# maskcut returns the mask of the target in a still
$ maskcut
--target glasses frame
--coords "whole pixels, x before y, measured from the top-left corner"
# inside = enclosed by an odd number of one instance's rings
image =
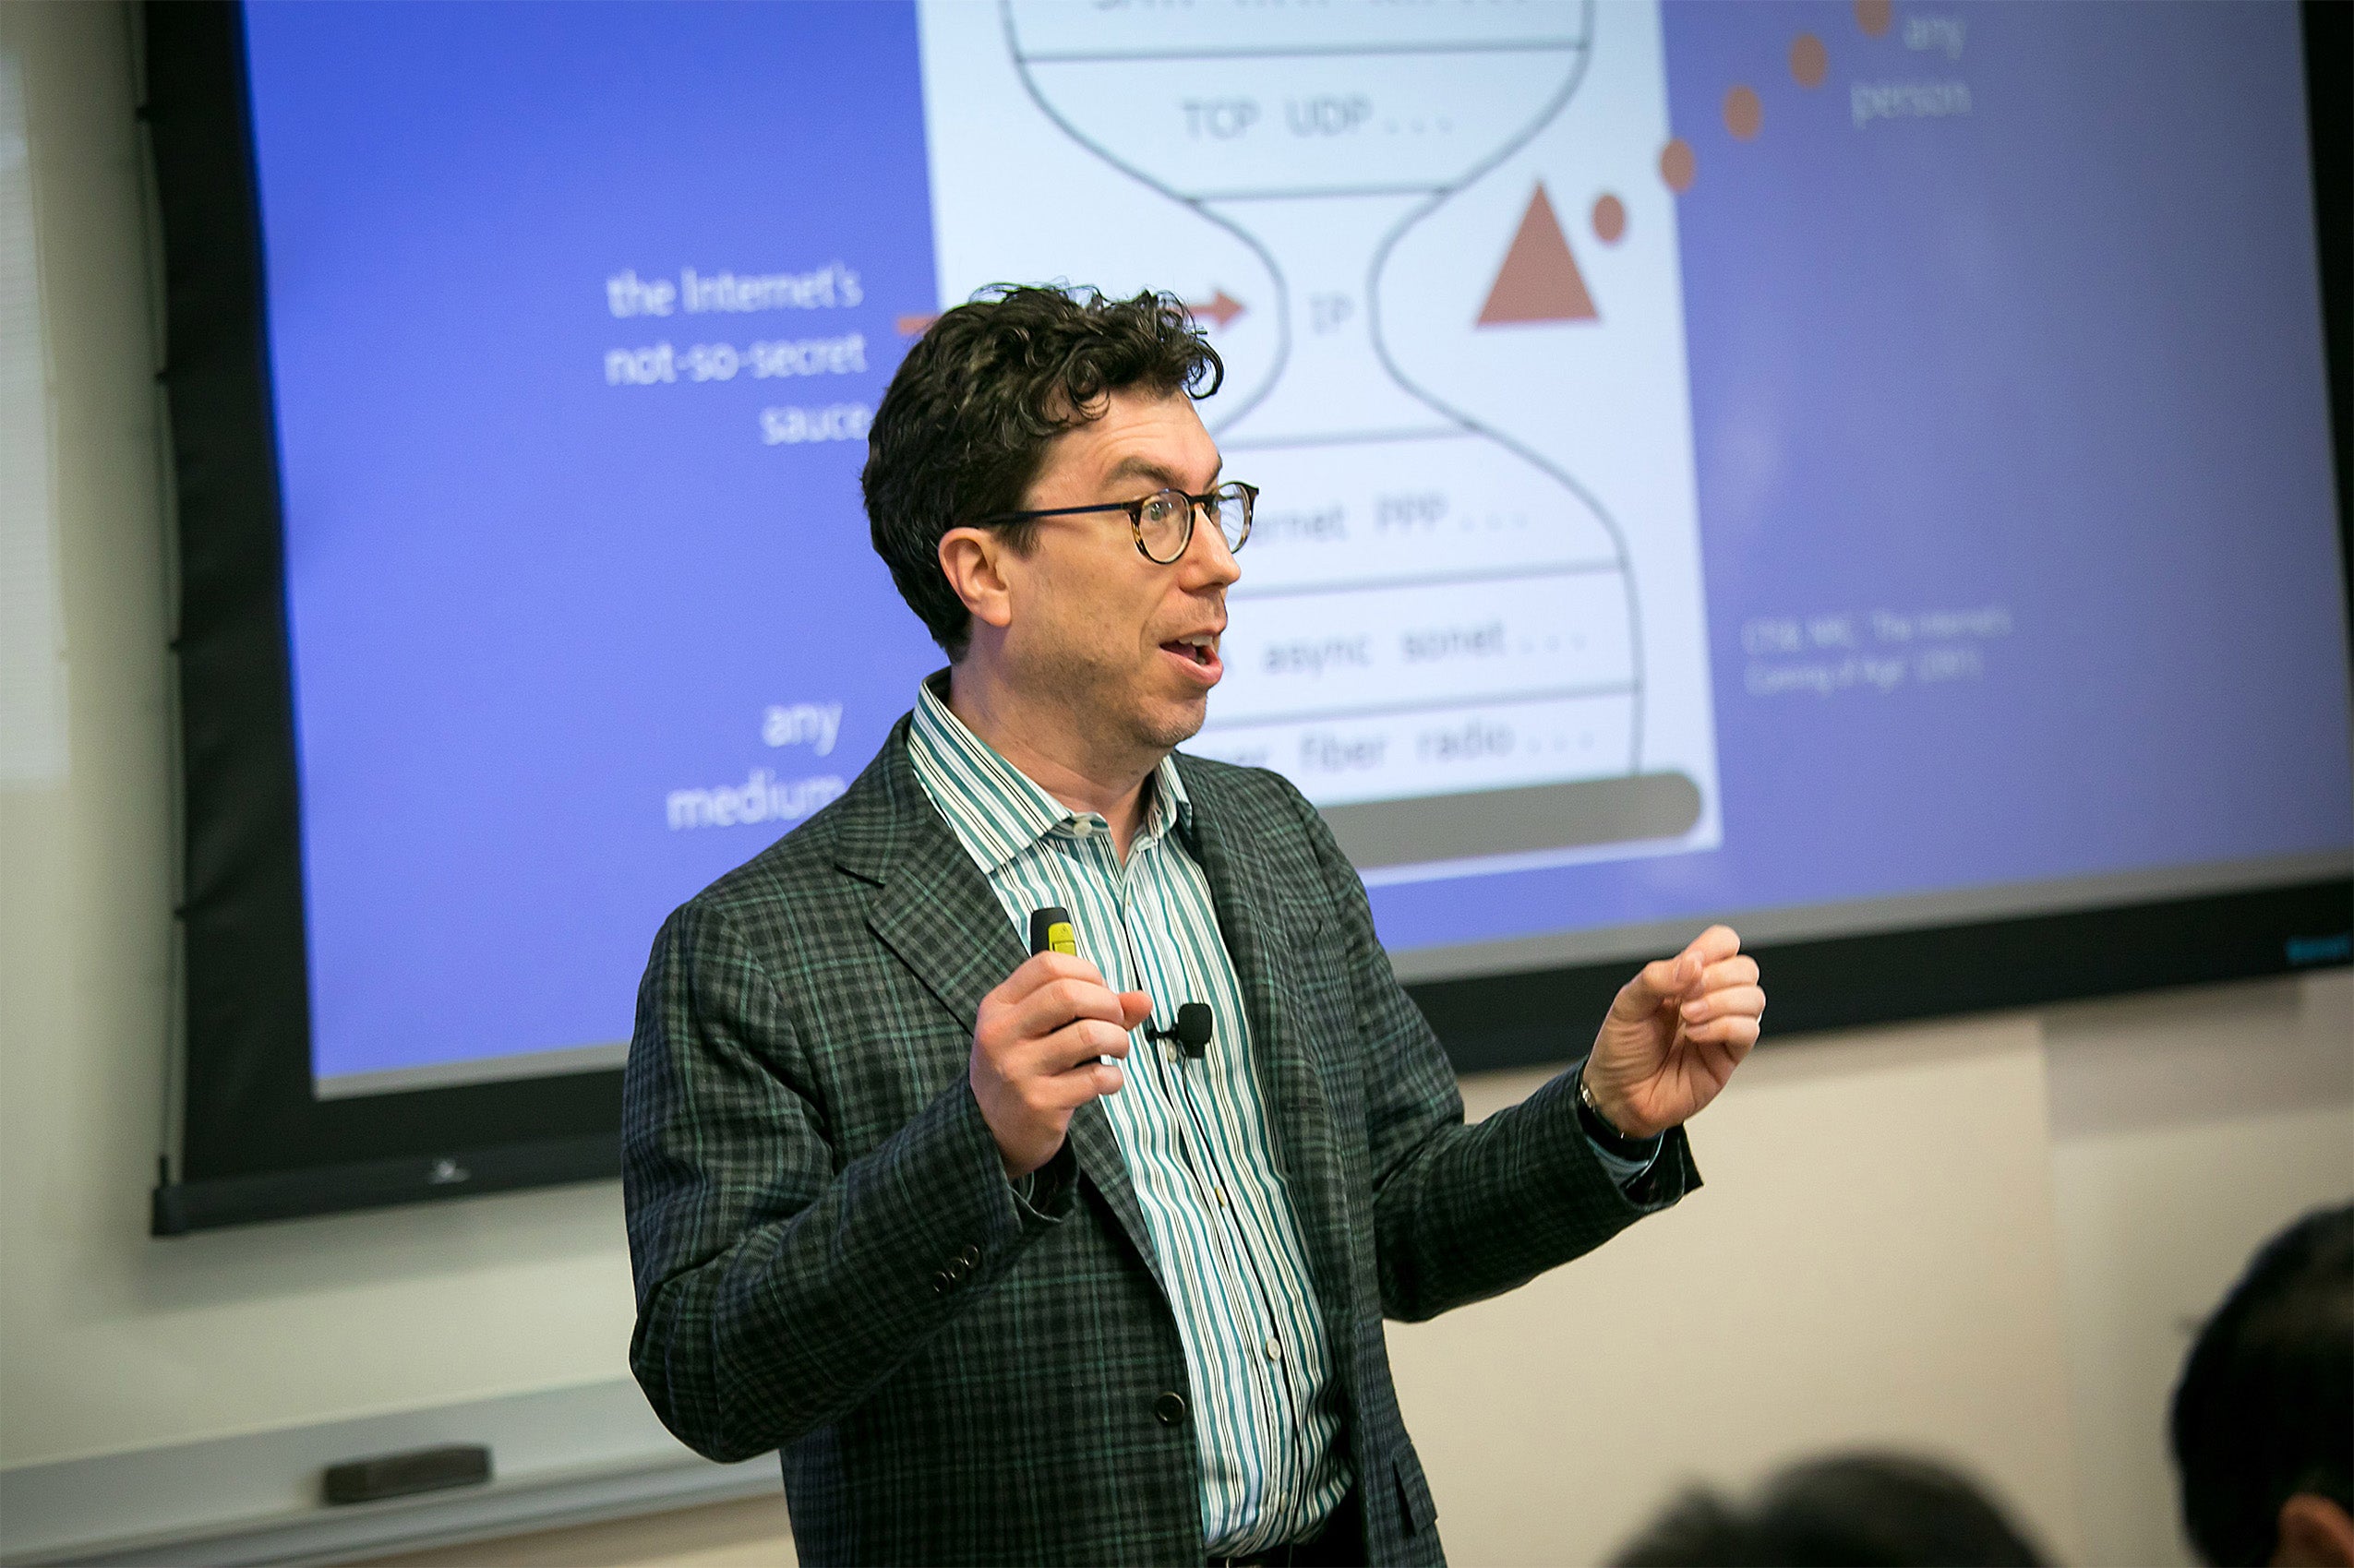
[[[1155,565],[1172,566],[1182,560],[1190,546],[1199,515],[1221,492],[1231,489],[1243,492],[1244,519],[1241,535],[1227,545],[1230,553],[1241,550],[1250,535],[1259,487],[1239,481],[1228,481],[1210,491],[1193,496],[1170,486],[1129,501],[999,513],[979,521],[979,527],[1040,519],[1112,511],[1126,511],[1131,524],[1132,538],[1140,555]],[[1141,529],[1142,511],[1147,505],[1164,497],[1175,497],[1187,503],[1185,529],[1175,554],[1165,560],[1153,555],[1146,546]]]

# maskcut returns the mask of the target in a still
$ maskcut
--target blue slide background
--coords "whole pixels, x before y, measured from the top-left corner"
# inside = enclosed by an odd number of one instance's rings
[[[1725,831],[1720,852],[1380,890],[1383,937],[1396,947],[2340,848],[2350,841],[2347,671],[2297,21],[2292,7],[2212,6],[1899,6],[1889,36],[1861,39],[1846,5],[1666,6],[1671,115],[1699,172],[1678,209]],[[1843,659],[1836,646],[1788,660],[1750,652],[1758,621],[1968,605],[2006,608],[2012,634],[1983,643],[1983,676],[1877,693],[1753,696],[1750,669]],[[1974,112],[1952,119],[1854,126],[1846,80],[1966,83]],[[1791,39],[1809,29],[1833,45],[1831,82],[1808,93],[1784,66]],[[1908,18],[1961,16],[1968,29],[1959,62],[1903,45]],[[1760,94],[1764,126],[1748,144],[1728,134],[1719,103],[1736,82]]]
[[[876,401],[900,353],[895,315],[934,308],[913,13],[904,6],[281,6],[247,13],[285,511],[316,1067],[319,1076],[626,1039],[638,975],[662,915],[774,836],[774,825],[671,831],[664,802],[675,788],[856,774],[936,658],[869,545],[857,485],[864,441],[763,445],[762,407]],[[603,359],[611,347],[838,335],[858,329],[873,347],[866,376],[608,387]],[[604,287],[611,273],[801,272],[839,263],[859,273],[864,303],[853,308],[616,320]],[[841,702],[841,729],[829,757],[763,743],[768,706]]]
[[[491,7],[267,5],[246,13],[287,543],[316,1068],[322,1077],[625,1039],[649,938],[666,911],[791,824],[673,827],[670,794],[770,779],[804,805],[856,775],[938,658],[870,548],[856,490],[864,441],[764,442],[762,410],[873,405],[905,346],[895,319],[936,308],[914,18],[906,6]],[[2288,6],[1973,7],[1959,57],[1905,48],[1904,26],[1866,40],[1847,5],[1667,7],[1671,109],[1700,172],[1679,213],[1724,816],[1721,850],[1375,888],[1375,913],[1393,949],[1705,914],[2334,849],[2354,843],[2346,681],[2295,11]],[[1870,611],[2000,608],[1964,679],[1760,695],[1759,674],[1875,653]],[[610,350],[860,335],[863,372],[609,386]],[[673,279],[696,272],[856,274],[856,305],[618,319],[606,281]],[[1967,116],[1855,126],[1850,82],[1965,81]],[[768,743],[763,714],[798,704],[841,708],[835,745]],[[1784,63],[1800,30],[1831,42],[1832,80],[1804,90]],[[1759,91],[1764,128],[1736,142],[1718,108],[1735,83]],[[1838,615],[1865,630],[1859,650],[1823,638]]]

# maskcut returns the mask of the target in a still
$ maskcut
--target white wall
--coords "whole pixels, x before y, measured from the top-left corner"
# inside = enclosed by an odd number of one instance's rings
[[[2260,1241],[2308,1208],[2354,1196],[2354,980],[2341,974],[2053,1008],[2047,1012],[1787,1041],[1752,1059],[1691,1133],[1707,1185],[1675,1212],[1518,1294],[1391,1333],[1406,1413],[1428,1460],[1451,1549],[1467,1563],[1597,1562],[1687,1477],[1740,1486],[1780,1462],[1833,1446],[1892,1442],[1959,1462],[1992,1482],[2049,1548],[2080,1563],[2186,1563],[2164,1442],[2163,1410],[2192,1335]],[[1519,1098],[1537,1077],[1492,1075],[1464,1085],[1474,1115]]]
[[[2354,1198],[2354,980],[2342,972],[2325,978],[2221,987],[2055,1011],[2046,1022],[2054,1126],[2055,1193],[2063,1254],[2063,1315],[2076,1437],[2075,1477],[2095,1562],[2156,1564],[2192,1562],[2176,1518],[2162,1430],[2168,1397],[2198,1324],[2236,1278],[2257,1243],[2311,1208]]]
[[[2354,1192],[2354,986],[2340,975],[1787,1044],[1757,1059],[1694,1132],[1708,1187],[1678,1212],[1527,1291],[1395,1334],[1400,1382],[1459,1562],[1590,1562],[1687,1474],[1737,1481],[1787,1454],[1865,1437],[1925,1443],[1978,1466],[2068,1556],[2092,1562],[2180,1561],[2156,1419],[2186,1334],[2254,1243],[2303,1206]],[[620,1371],[631,1311],[617,1191],[568,1189],[153,1242],[144,1234],[170,1002],[172,808],[162,513],[124,10],[19,2],[0,6],[0,52],[23,63],[44,298],[55,521],[68,668],[68,772],[60,784],[0,790],[0,1467],[613,1377]],[[1510,1101],[1532,1082],[1518,1074],[1467,1084],[1476,1112]]]
[[[1597,1562],[1654,1512],[1667,1488],[1688,1478],[1747,1483],[1778,1462],[1834,1448],[1880,1444],[1945,1455],[1992,1479],[2050,1543],[2077,1558],[2081,1534],[2073,1486],[2041,1043],[2033,1019],[2010,1018],[1813,1041],[1753,1057],[1691,1133],[1706,1185],[1672,1213],[1519,1291],[1419,1326],[1394,1325],[1390,1335],[1405,1413],[1425,1454],[1451,1553],[1469,1563]],[[1480,1112],[1526,1094],[1542,1079],[1533,1074],[1468,1084]]]

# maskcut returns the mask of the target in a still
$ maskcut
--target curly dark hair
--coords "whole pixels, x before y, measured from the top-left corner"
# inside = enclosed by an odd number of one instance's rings
[[[1139,387],[1157,393],[1208,397],[1223,383],[1223,364],[1176,295],[1147,292],[1121,301],[1093,290],[996,284],[942,316],[913,347],[894,377],[871,423],[861,485],[873,543],[905,599],[952,661],[961,658],[969,641],[970,616],[938,563],[938,543],[951,528],[1019,508],[1054,436],[1102,416],[1112,393]],[[1003,525],[1014,549],[1027,552],[1036,525]]]

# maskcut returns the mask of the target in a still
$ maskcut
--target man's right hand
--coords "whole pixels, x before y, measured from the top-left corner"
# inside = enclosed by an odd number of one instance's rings
[[[1150,1016],[1151,999],[1144,992],[1113,993],[1094,965],[1074,956],[1043,952],[1029,958],[979,1003],[968,1073],[976,1101],[999,1147],[1009,1179],[1026,1176],[1049,1161],[1063,1143],[1071,1116],[1081,1104],[1121,1089],[1122,1068],[1099,1058],[1123,1058],[1129,1052],[1128,1032]]]

